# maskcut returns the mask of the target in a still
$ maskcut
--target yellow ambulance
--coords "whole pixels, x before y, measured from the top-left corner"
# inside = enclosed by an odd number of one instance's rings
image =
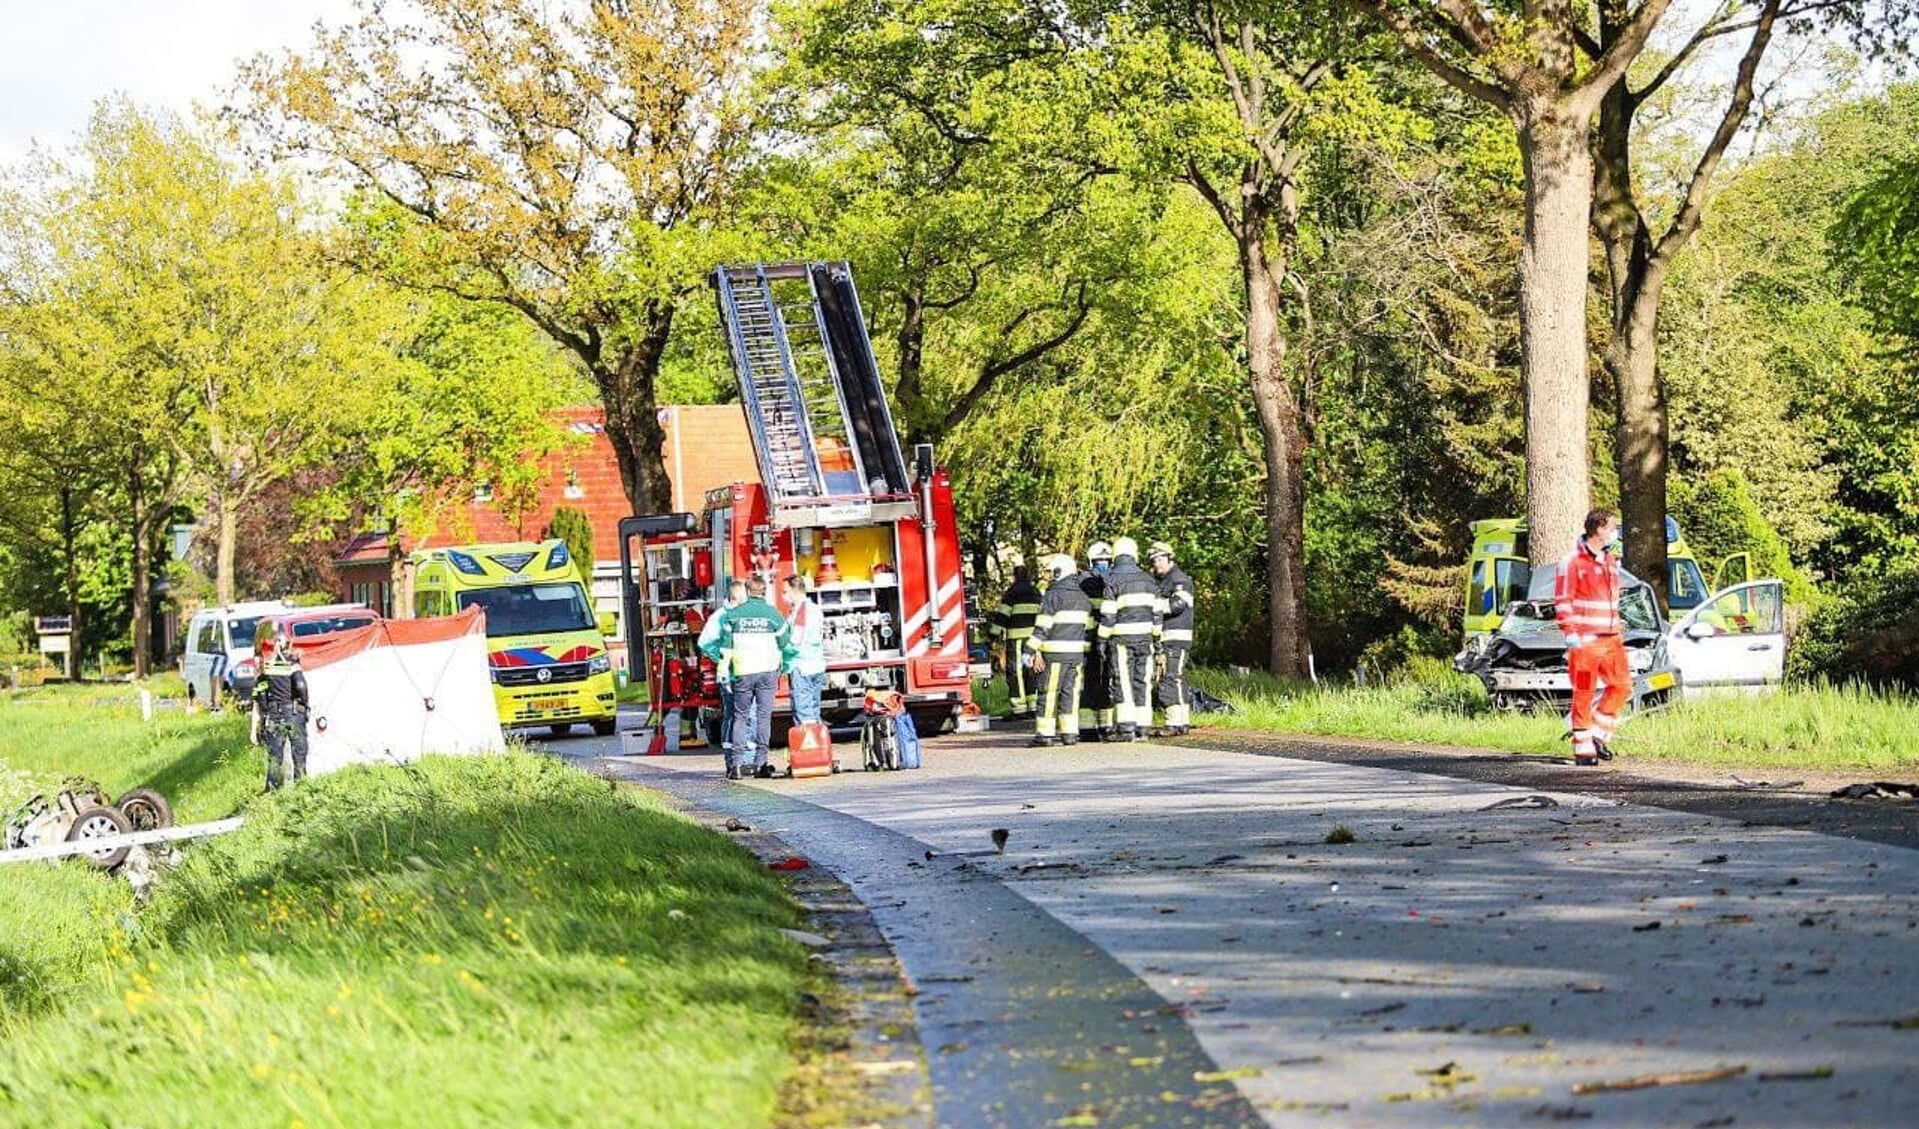
[[[612,735],[617,723],[617,687],[604,637],[611,626],[595,616],[590,596],[564,540],[429,549],[414,554],[414,612],[421,616],[454,614],[477,606],[485,610],[491,676],[502,726],[526,728],[546,725],[557,736],[578,723],[586,723],[599,735]]]

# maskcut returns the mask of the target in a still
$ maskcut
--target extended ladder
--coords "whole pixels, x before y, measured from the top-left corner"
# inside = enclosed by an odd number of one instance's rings
[[[916,506],[849,276],[844,264],[775,263],[719,268],[712,276],[746,414],[776,525],[827,525],[910,513]]]

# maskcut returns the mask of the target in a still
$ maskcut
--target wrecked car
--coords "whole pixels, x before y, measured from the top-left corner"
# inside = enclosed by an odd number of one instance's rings
[[[1665,620],[1651,586],[1622,570],[1620,605],[1625,650],[1633,680],[1630,710],[1656,709],[1674,700],[1729,689],[1754,689],[1780,683],[1784,665],[1783,585],[1777,579],[1736,584],[1690,609],[1676,625]],[[1562,712],[1570,708],[1571,688],[1564,639],[1555,621],[1553,594],[1556,565],[1534,571],[1523,599],[1511,602],[1497,631],[1473,638],[1454,660],[1455,669],[1478,676],[1497,708],[1512,710],[1535,708]]]

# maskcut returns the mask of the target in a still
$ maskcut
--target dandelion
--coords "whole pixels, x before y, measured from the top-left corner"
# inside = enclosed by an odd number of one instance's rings
[[[256,1063],[252,1069],[252,1073],[258,1078],[265,1079],[269,1077],[271,1073],[271,1069],[264,1063]]]

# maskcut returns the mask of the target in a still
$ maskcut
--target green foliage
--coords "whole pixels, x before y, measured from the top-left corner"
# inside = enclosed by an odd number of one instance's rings
[[[1675,481],[1670,488],[1669,507],[1687,541],[1698,557],[1710,583],[1717,562],[1737,553],[1751,554],[1751,577],[1777,577],[1785,581],[1788,601],[1799,605],[1811,601],[1816,594],[1808,578],[1794,565],[1788,545],[1760,511],[1741,472],[1728,469],[1699,479]]]
[[[1910,345],[1919,346],[1919,152],[1890,164],[1855,192],[1845,203],[1832,232],[1832,248],[1847,274],[1852,294],[1891,331],[1905,337]]]
[[[583,577],[590,577],[595,557],[594,533],[589,518],[582,510],[563,506],[557,508],[549,524],[542,534],[543,539],[557,538],[566,542],[572,558]]]
[[[100,1124],[136,1107],[155,1126],[273,1123],[397,1125],[598,1124],[615,1108],[623,1119],[661,1128],[764,1124],[789,1065],[797,999],[808,975],[802,949],[773,932],[797,919],[778,883],[748,854],[659,804],[538,756],[429,758],[413,766],[350,769],[253,801],[243,830],[197,845],[137,917],[127,914],[125,886],[72,867],[42,871],[36,920],[58,924],[9,938],[8,964],[77,970],[63,1000],[20,1000],[0,1044],[0,1093],[48,1127]]]
[[[1858,682],[1874,686],[1919,692],[1919,566],[1909,566],[1852,590],[1846,590],[1819,608],[1793,637],[1789,674],[1802,681]]]

